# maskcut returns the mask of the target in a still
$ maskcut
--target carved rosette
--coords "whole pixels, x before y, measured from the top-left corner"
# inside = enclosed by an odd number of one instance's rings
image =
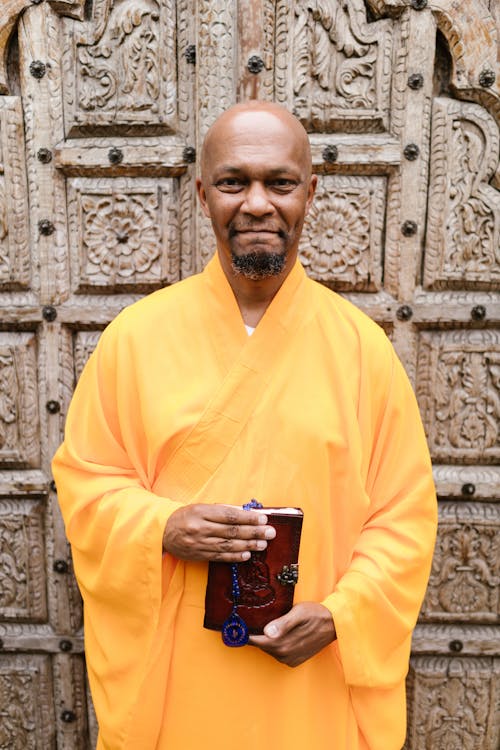
[[[30,468],[39,466],[40,455],[38,427],[37,386],[37,374],[35,344],[35,335],[27,333],[0,333],[0,467]]]
[[[47,617],[46,597],[45,593],[46,589],[44,565],[45,560],[44,553],[43,509],[39,501],[19,500],[14,501],[0,500],[0,616],[1,620],[42,621]]]
[[[380,289],[382,273],[382,233],[385,210],[385,178],[332,175],[318,176],[318,188],[304,226],[300,247],[301,260],[311,277],[341,290],[360,291],[375,291]]]
[[[497,288],[500,283],[500,192],[489,183],[499,165],[499,131],[494,119],[480,106],[444,98],[434,100],[433,115],[430,181],[428,207],[427,247],[424,268],[424,284],[429,288]]]
[[[72,247],[79,248],[72,260],[73,288],[77,291],[100,292],[104,290],[126,290],[149,291],[162,285],[166,282],[171,283],[179,279],[180,253],[177,208],[177,182],[167,178],[159,184],[151,181],[143,182],[136,179],[105,179],[98,181],[87,179],[73,180],[70,185],[69,218],[73,238]]]
[[[278,0],[276,7],[276,74],[275,87],[277,100],[291,107],[308,131],[331,132],[349,125],[349,130],[361,132],[387,130],[388,124],[391,60],[391,42],[392,22],[387,20],[367,24],[365,4],[360,0],[345,3],[340,0],[300,0],[292,4]],[[287,76],[281,69],[290,68]]]
[[[38,748],[55,746],[55,728],[49,658],[40,656],[9,655],[5,654],[0,662],[0,748],[7,750],[37,750]]]
[[[0,97],[0,289],[22,289],[28,286],[30,279],[29,222],[24,151],[23,118],[19,99],[14,97]]]
[[[84,23],[63,18],[64,36],[63,42],[65,75],[64,90],[66,116],[70,133],[83,129],[92,130],[121,126],[130,126],[174,132],[177,127],[176,4],[171,0],[128,0],[119,3],[106,0],[94,0],[91,21]]]
[[[494,504],[444,503],[439,508],[440,523],[430,579],[421,615],[422,621],[454,621],[461,619],[471,622],[496,623],[500,614],[500,547],[498,534],[500,507]]]
[[[412,659],[408,682],[408,697],[413,709],[410,716],[405,750],[497,750],[499,738],[500,695],[498,689],[500,661],[486,658],[470,658],[420,657]]]
[[[492,330],[461,330],[440,332],[424,332],[420,335],[417,371],[417,394],[432,456],[437,462],[450,463],[498,463],[500,459],[500,333]]]

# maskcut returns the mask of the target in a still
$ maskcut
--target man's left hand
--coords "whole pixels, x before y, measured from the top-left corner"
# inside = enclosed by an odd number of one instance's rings
[[[285,615],[267,624],[264,630],[264,635],[258,635],[250,636],[249,641],[250,645],[256,646],[282,663],[292,667],[298,666],[336,639],[336,632],[332,616],[330,612],[324,605],[313,602],[304,602],[297,604]]]

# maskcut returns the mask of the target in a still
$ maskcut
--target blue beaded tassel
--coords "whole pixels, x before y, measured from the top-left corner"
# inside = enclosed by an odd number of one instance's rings
[[[231,647],[238,647],[246,645],[249,639],[248,629],[246,624],[242,618],[238,615],[237,611],[240,593],[238,570],[238,563],[231,564],[232,586],[232,597],[233,605],[231,613],[222,626],[222,640],[225,645]],[[253,499],[250,502],[243,505],[243,510],[249,510],[253,508],[263,508],[262,504]]]

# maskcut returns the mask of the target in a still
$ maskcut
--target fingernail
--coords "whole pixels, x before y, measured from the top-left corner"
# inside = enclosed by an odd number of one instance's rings
[[[275,637],[278,633],[278,631],[275,625],[269,624],[271,625],[266,626],[265,631],[264,629],[265,634],[269,637]]]
[[[263,515],[259,515],[258,518],[258,523],[261,525],[265,525],[267,522],[267,516]]]
[[[276,530],[272,527],[268,527],[265,531],[265,533],[264,535],[266,539],[271,539],[275,538],[276,534]]]
[[[257,547],[257,549],[262,550],[266,548],[268,543],[263,540],[259,540],[256,545]]]
[[[251,553],[248,551],[246,551],[241,554],[241,555],[242,560],[247,560],[251,557]]]

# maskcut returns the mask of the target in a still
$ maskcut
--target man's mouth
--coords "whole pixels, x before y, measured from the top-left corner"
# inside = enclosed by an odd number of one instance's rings
[[[281,237],[285,236],[284,230],[280,229],[265,227],[248,227],[242,228],[232,227],[229,232],[229,236],[232,237],[238,234],[244,234],[267,235],[277,235]]]

